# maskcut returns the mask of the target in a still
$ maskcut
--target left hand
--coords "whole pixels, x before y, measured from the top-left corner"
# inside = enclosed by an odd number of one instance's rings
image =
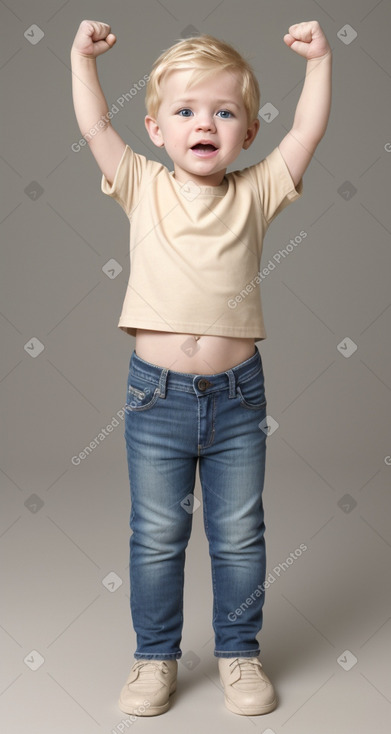
[[[322,30],[318,21],[308,21],[295,24],[289,27],[289,32],[285,35],[283,39],[287,46],[291,47],[294,51],[308,60],[318,58],[324,56],[331,51],[329,44],[325,35]]]

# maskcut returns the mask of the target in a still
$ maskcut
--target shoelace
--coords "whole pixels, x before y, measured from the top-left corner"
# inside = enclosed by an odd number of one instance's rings
[[[258,659],[252,658],[235,658],[230,664],[230,669],[232,665],[232,670],[234,670],[238,665],[240,670],[241,675],[241,679],[251,679],[258,678],[257,669],[262,668],[262,667]]]
[[[159,661],[150,660],[152,661],[140,661],[135,664],[133,670],[139,670],[140,676],[142,672],[146,677],[152,678],[156,669],[164,672],[168,672],[168,667],[164,661],[157,662]],[[142,669],[144,666],[145,670],[143,672]]]

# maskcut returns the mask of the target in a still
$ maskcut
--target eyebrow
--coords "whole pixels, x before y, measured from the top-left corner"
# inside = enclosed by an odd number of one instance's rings
[[[175,106],[179,104],[185,104],[192,103],[196,101],[198,101],[193,98],[185,98],[174,101],[171,106]],[[239,109],[240,107],[236,102],[223,99],[221,100],[216,100],[216,104],[219,105],[224,104],[228,105],[232,105],[238,108]]]

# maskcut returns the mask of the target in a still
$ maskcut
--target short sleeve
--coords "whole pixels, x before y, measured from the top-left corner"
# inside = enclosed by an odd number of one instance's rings
[[[152,176],[156,173],[156,169],[160,170],[161,164],[148,160],[146,157],[136,153],[127,144],[117,168],[114,179],[111,185],[103,174],[101,181],[101,191],[118,202],[130,219],[132,212],[137,205],[144,187]]]
[[[268,224],[290,203],[296,200],[302,195],[303,189],[303,179],[295,187],[289,170],[281,153],[277,146],[268,156],[259,163],[245,169],[244,171],[252,183],[258,190],[261,205],[265,219]]]

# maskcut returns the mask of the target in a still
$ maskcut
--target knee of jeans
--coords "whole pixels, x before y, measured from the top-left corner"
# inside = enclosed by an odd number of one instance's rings
[[[134,544],[143,545],[145,549],[153,553],[162,553],[175,554],[185,549],[188,543],[191,531],[191,519],[186,517],[181,520],[176,516],[170,516],[157,514],[146,519],[141,523],[135,523],[131,540]]]
[[[252,522],[249,517],[249,521],[245,523],[232,523],[219,534],[214,534],[213,548],[216,553],[223,555],[231,555],[239,552],[257,550],[263,544],[265,527],[263,522],[256,522],[254,517]]]

